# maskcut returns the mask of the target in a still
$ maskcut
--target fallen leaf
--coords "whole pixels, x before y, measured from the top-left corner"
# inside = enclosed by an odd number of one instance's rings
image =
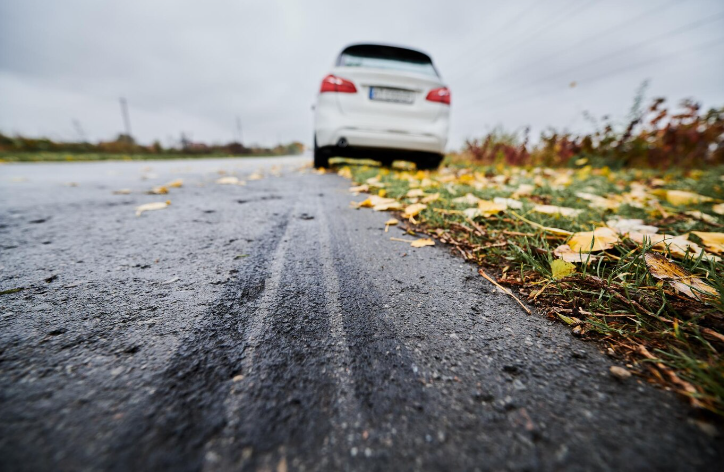
[[[556,259],[551,262],[551,266],[552,276],[555,279],[559,279],[568,276],[576,271],[576,267],[571,263],[560,259]]]
[[[724,215],[724,203],[720,203],[722,204],[717,204],[712,206],[712,211],[715,213],[720,215]]]
[[[226,177],[219,178],[216,182],[217,184],[226,185],[244,185],[244,182],[239,180],[237,177],[233,176],[224,176]]]
[[[651,192],[658,197],[664,199],[669,203],[673,205],[680,206],[688,205],[712,201],[712,198],[687,191],[679,190],[665,190],[659,189]]]
[[[571,249],[569,245],[566,244],[559,246],[554,250],[554,254],[560,259],[567,262],[576,263],[589,263],[595,261],[597,257],[585,252],[575,252]]]
[[[183,186],[183,180],[181,179],[177,179],[165,184],[166,187],[171,188],[179,188]]]
[[[254,172],[247,177],[248,180],[259,180],[263,179],[263,175],[257,172]]]
[[[136,216],[140,216],[143,212],[147,211],[151,211],[165,209],[171,204],[170,199],[165,202],[154,202],[141,205],[136,208]]]
[[[405,218],[412,218],[418,215],[422,211],[427,208],[427,205],[418,203],[407,206],[404,210],[402,216]]]
[[[168,194],[168,188],[165,186],[158,186],[156,187],[155,187],[147,193],[149,194],[153,194],[158,195]]]
[[[365,184],[362,185],[357,186],[349,187],[349,191],[353,193],[365,193],[369,191],[369,186]]]
[[[593,208],[597,208],[607,210],[614,210],[620,208],[621,202],[616,200],[585,192],[577,192],[575,195],[580,198],[586,200],[590,202],[589,207]]]
[[[694,218],[701,221],[714,225],[718,225],[718,220],[714,217],[703,212],[698,210],[693,210],[684,212],[685,214]]]
[[[434,246],[435,242],[430,238],[427,238],[423,239],[418,239],[412,242],[411,245],[413,247],[418,248],[426,246]]]
[[[521,184],[514,192],[511,196],[511,198],[515,199],[521,196],[526,196],[531,194],[535,190],[535,186],[530,184]]]
[[[393,218],[392,218],[385,222],[385,232],[388,232],[389,226],[394,226],[398,224],[399,222],[397,219]]]
[[[452,202],[457,204],[476,205],[480,200],[480,198],[479,198],[474,195],[468,192],[465,196],[452,199]]]
[[[434,193],[428,195],[421,199],[421,203],[431,203],[436,201],[440,199],[440,193]]]
[[[646,242],[651,245],[653,250],[664,251],[668,250],[673,255],[677,257],[683,258],[690,254],[697,258],[700,254],[704,260],[722,260],[718,257],[704,253],[704,249],[699,246],[695,242],[688,240],[687,235],[676,236],[664,234],[644,234],[635,232],[628,235],[629,238],[638,244],[642,245]]]
[[[693,231],[690,233],[695,235],[701,239],[703,244],[706,248],[708,250],[717,254],[724,254],[724,233],[716,232],[705,232]]]
[[[506,206],[506,207],[516,209],[523,209],[523,204],[521,201],[511,198],[495,197],[493,200],[494,203]]]
[[[539,213],[548,214],[558,214],[569,217],[577,217],[583,210],[557,206],[551,205],[535,205],[532,210]]]
[[[406,195],[407,198],[421,198],[427,195],[425,193],[422,189],[416,188],[418,189],[412,189],[407,192]]]
[[[480,200],[478,203],[478,209],[483,216],[491,216],[506,210],[507,206],[503,204],[496,203],[492,201]]]
[[[675,290],[694,299],[701,300],[700,294],[716,296],[717,292],[714,288],[703,282],[703,280],[693,275],[685,269],[670,261],[662,255],[647,252],[644,256],[646,264],[652,276],[660,280],[665,280],[671,284]]]
[[[636,232],[646,234],[654,234],[658,232],[659,228],[644,224],[643,220],[639,219],[613,219],[606,222],[607,226],[611,228],[619,234],[624,235],[632,232]]]
[[[126,195],[131,193],[131,190],[129,189],[122,189],[114,191],[113,190],[113,194],[120,195]]]
[[[573,252],[597,252],[606,250],[612,248],[614,244],[618,241],[618,236],[616,232],[610,228],[606,227],[600,227],[591,232],[581,232],[573,234],[567,243]]]

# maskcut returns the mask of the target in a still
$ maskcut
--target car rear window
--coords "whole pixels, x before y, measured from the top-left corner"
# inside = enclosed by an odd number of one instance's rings
[[[337,62],[337,66],[350,67],[360,67],[412,72],[438,77],[438,73],[432,63],[430,57],[421,52],[398,47],[374,45],[357,45],[346,48],[340,55]]]

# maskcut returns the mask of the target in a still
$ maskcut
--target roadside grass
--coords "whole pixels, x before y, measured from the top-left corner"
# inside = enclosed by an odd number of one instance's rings
[[[377,196],[361,206],[374,206],[375,198],[394,198],[402,209],[425,205],[420,212],[401,219],[410,234],[427,234],[450,246],[455,253],[480,266],[483,275],[491,275],[499,284],[513,288],[519,297],[548,317],[569,325],[573,335],[598,341],[607,354],[623,362],[631,373],[684,395],[693,406],[724,416],[724,266],[718,256],[724,249],[691,233],[697,232],[706,237],[724,232],[724,168],[718,167],[703,171],[662,171],[631,169],[617,171],[583,165],[573,168],[474,167],[459,164],[431,172],[404,168],[386,169],[366,163],[362,165],[336,161],[337,172],[353,180],[355,191]],[[634,225],[618,229],[609,241],[587,232],[584,247],[567,253],[565,243],[573,244],[581,233],[609,227]],[[657,268],[688,271],[688,276],[656,277]],[[688,236],[658,244],[657,234]],[[564,207],[551,214],[541,213],[542,205]],[[569,209],[577,210],[565,217]]]
[[[242,158],[273,157],[279,155],[273,154],[260,154],[237,156],[226,154],[206,154],[202,155],[196,154],[169,153],[151,154],[133,154],[87,153],[43,152],[0,152],[0,163],[7,162],[80,162],[105,161],[134,161],[157,160],[196,159]]]

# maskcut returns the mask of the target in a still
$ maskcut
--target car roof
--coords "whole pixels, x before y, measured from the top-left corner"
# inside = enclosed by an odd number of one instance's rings
[[[431,57],[427,54],[418,50],[405,47],[384,44],[366,43],[350,44],[343,49],[340,55],[347,53],[351,54],[358,53],[367,56],[383,58],[396,58],[403,57],[408,60],[416,62],[428,63],[432,63]]]

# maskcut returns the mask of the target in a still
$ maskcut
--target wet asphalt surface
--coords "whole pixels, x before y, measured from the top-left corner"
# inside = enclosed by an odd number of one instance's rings
[[[614,361],[539,314],[528,315],[442,245],[415,249],[388,238],[404,236],[397,227],[383,233],[388,214],[349,208],[348,182],[338,176],[297,171],[308,158],[281,159],[14,165],[0,166],[0,290],[23,289],[0,296],[0,469],[5,470],[172,470],[722,470],[723,442],[696,425],[693,411],[672,395],[636,380],[618,381],[607,372]],[[243,179],[258,170],[264,177],[241,186],[216,185],[219,169]],[[181,177],[185,185],[162,196],[145,195],[144,190]],[[169,199],[169,208],[134,216],[136,205]],[[130,195],[111,193],[129,187]]]

